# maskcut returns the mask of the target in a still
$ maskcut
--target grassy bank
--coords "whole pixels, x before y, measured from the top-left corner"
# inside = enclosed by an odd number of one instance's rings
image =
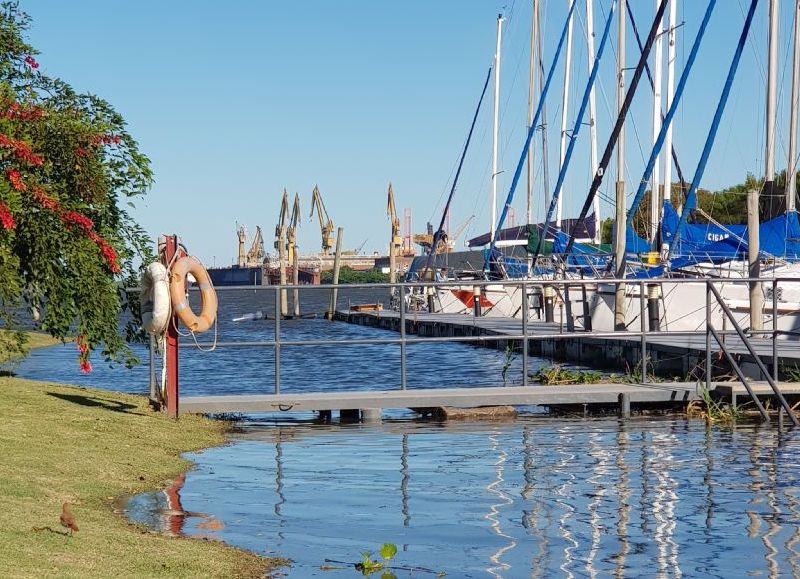
[[[224,443],[224,424],[197,417],[186,417],[177,422],[149,409],[143,397],[9,378],[0,378],[0,567],[2,576],[110,577],[115,576],[201,576],[262,577],[270,561],[213,541],[166,538],[131,526],[113,511],[114,501],[120,496],[163,487],[171,477],[191,467],[189,462],[179,457],[182,453]],[[59,521],[62,502],[69,502],[80,530],[72,536],[63,534]]]
[[[23,347],[26,351],[28,350],[52,346],[62,343],[48,334],[40,332],[24,332],[26,339]],[[6,330],[0,329],[0,363],[5,363],[18,357],[20,353],[8,351],[7,346],[13,342],[13,333]]]

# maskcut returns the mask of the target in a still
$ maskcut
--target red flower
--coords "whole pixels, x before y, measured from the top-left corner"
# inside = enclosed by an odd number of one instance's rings
[[[101,239],[99,245],[102,254],[108,265],[110,270],[114,273],[119,273],[121,270],[117,260],[117,255],[115,251],[108,243]]]
[[[39,64],[37,62],[33,57],[29,55],[24,60],[24,61],[30,68],[34,69],[34,70],[39,68]]]
[[[85,216],[75,211],[69,211],[62,214],[61,218],[64,223],[68,225],[77,225],[87,231],[89,231],[93,226],[92,220]]]
[[[2,202],[0,202],[0,225],[3,229],[8,230],[14,230],[16,226],[15,221],[8,207]]]
[[[33,186],[31,189],[33,198],[44,208],[50,211],[58,211],[58,202],[50,197],[39,187]]]
[[[76,344],[82,358],[88,354],[89,350],[88,344],[84,335],[78,335],[75,339]]]
[[[6,175],[10,182],[12,186],[15,190],[23,192],[27,190],[27,186],[25,184],[22,180],[21,175],[19,171],[13,170],[7,170]]]
[[[80,363],[80,369],[83,374],[88,374],[92,372],[92,364],[87,360],[81,360]]]
[[[88,156],[88,152],[84,149],[80,147],[79,147],[75,149],[75,155],[79,157],[86,157]]]

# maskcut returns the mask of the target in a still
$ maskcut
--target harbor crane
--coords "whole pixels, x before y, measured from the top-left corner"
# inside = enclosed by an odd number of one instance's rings
[[[322,239],[321,247],[323,255],[329,255],[330,251],[334,245],[334,237],[333,235],[334,225],[327,212],[323,203],[319,189],[316,184],[312,192],[311,207],[309,218],[312,218],[316,209],[320,224]]]
[[[296,243],[296,229],[300,222],[300,198],[298,193],[296,193],[287,229],[287,257],[288,264],[294,267],[297,250]]]
[[[245,226],[241,225],[237,221],[236,225],[238,241],[238,258],[237,262],[239,267],[244,267],[246,263],[245,242],[246,244],[247,232]]]
[[[391,234],[389,248],[389,267],[390,283],[395,283],[397,274],[397,258],[400,254],[402,243],[400,224],[400,220],[397,214],[396,209],[392,185],[393,184],[389,183],[387,205],[387,214],[391,223]]]
[[[287,285],[287,277],[286,273],[287,267],[286,253],[287,245],[287,231],[286,222],[288,211],[288,193],[284,188],[281,204],[278,223],[275,230],[275,241],[274,246],[278,253],[279,281],[280,285]],[[281,310],[280,315],[286,317],[288,310],[288,301],[285,288],[280,291],[280,306]]]
[[[455,249],[456,241],[476,215],[472,215],[458,226],[452,235],[443,235],[440,239],[436,250],[436,254],[447,253],[451,252]],[[433,237],[432,228],[429,223],[429,232],[424,234],[414,234],[414,242],[421,246],[426,252],[430,253]]]
[[[262,231],[260,226],[256,226],[256,232],[246,257],[246,265],[249,267],[255,267],[260,266],[266,254],[264,248]]]

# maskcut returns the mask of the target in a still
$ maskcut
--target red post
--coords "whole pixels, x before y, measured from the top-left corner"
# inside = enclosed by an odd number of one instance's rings
[[[167,412],[169,417],[177,418],[179,410],[179,346],[177,328],[178,319],[173,315],[168,326],[166,334],[166,386]],[[165,253],[164,254],[165,266],[169,266],[178,250],[178,243],[176,235],[168,235],[166,238]]]

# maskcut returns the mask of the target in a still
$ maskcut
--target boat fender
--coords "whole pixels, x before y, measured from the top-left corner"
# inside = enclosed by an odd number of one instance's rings
[[[195,333],[201,333],[207,331],[214,323],[217,313],[217,297],[208,273],[199,260],[193,257],[183,257],[176,261],[170,271],[170,280],[169,287],[173,311],[182,323],[191,331]],[[187,284],[187,278],[190,274],[196,279],[201,295],[201,311],[199,315],[195,314],[188,303],[186,290]]]
[[[148,265],[142,276],[142,283],[140,293],[141,314],[143,327],[149,334],[160,335],[166,330],[170,313],[170,299],[167,268],[159,262],[153,262]]]

